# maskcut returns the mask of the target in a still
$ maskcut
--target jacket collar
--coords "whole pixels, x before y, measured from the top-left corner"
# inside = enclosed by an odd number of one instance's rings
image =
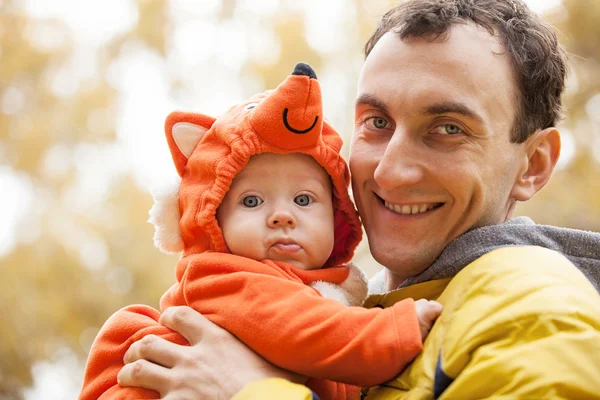
[[[438,298],[445,289],[452,278],[446,278],[420,283],[407,287],[394,290],[387,293],[372,294],[365,300],[364,307],[369,308],[377,307],[386,308],[398,302],[407,298],[413,298],[417,299],[424,298],[430,300],[434,300]]]

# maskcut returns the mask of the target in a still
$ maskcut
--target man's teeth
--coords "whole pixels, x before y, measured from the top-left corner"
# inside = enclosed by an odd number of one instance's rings
[[[397,213],[407,215],[422,213],[433,209],[436,205],[435,203],[431,204],[425,204],[427,203],[422,204],[406,205],[395,205],[384,201],[385,207]]]

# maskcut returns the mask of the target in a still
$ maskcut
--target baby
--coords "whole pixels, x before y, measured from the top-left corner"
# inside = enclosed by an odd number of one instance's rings
[[[422,349],[422,342],[441,310],[441,304],[431,301],[406,299],[387,309],[366,309],[359,307],[366,296],[366,278],[354,265],[348,264],[361,237],[361,228],[357,213],[348,195],[349,175],[347,165],[339,154],[342,144],[340,136],[323,120],[320,89],[314,70],[300,62],[289,77],[275,90],[257,95],[217,119],[198,114],[173,113],[166,119],[166,136],[176,168],[182,180],[177,192],[156,199],[150,218],[157,228],[155,240],[162,250],[183,252],[175,270],[177,281],[161,299],[161,308],[187,304],[232,333],[264,358],[280,367],[310,377],[306,385],[323,399],[359,399],[359,386],[374,386],[395,377]],[[159,398],[156,391],[118,386],[117,375],[123,364],[123,356],[131,344],[146,335],[153,334],[179,344],[188,344],[183,337],[158,323],[160,312],[149,307],[137,305],[124,308],[111,316],[99,333],[91,349],[80,399]]]

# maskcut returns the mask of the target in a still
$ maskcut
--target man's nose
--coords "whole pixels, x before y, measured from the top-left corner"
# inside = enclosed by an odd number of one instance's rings
[[[396,131],[392,136],[386,147],[383,155],[379,161],[374,173],[374,178],[378,186],[385,190],[392,190],[404,186],[410,186],[418,183],[423,180],[425,167],[425,163],[424,154],[421,154],[422,150],[418,144],[418,139],[405,132]]]
[[[296,224],[296,220],[294,216],[290,212],[286,211],[279,210],[272,213],[268,219],[268,226],[271,228],[280,228],[282,227],[295,228]]]

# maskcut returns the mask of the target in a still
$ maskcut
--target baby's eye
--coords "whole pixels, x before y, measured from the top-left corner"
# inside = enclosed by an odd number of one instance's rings
[[[438,134],[443,135],[454,135],[459,134],[464,132],[461,128],[454,124],[443,124],[436,126],[432,132]]]
[[[259,104],[257,103],[251,103],[247,105],[246,105],[244,109],[246,110],[250,110],[254,108]]]
[[[259,198],[260,197],[253,195],[249,195],[251,196],[247,196],[242,199],[242,203],[245,207],[249,208],[253,208],[258,206],[263,203],[263,200]]]
[[[389,124],[387,120],[385,118],[379,117],[370,117],[365,120],[365,123],[368,127],[378,129],[383,129],[387,128]]]
[[[304,194],[303,194],[295,197],[294,202],[299,205],[302,206],[306,206],[312,203],[314,201],[308,195]]]

